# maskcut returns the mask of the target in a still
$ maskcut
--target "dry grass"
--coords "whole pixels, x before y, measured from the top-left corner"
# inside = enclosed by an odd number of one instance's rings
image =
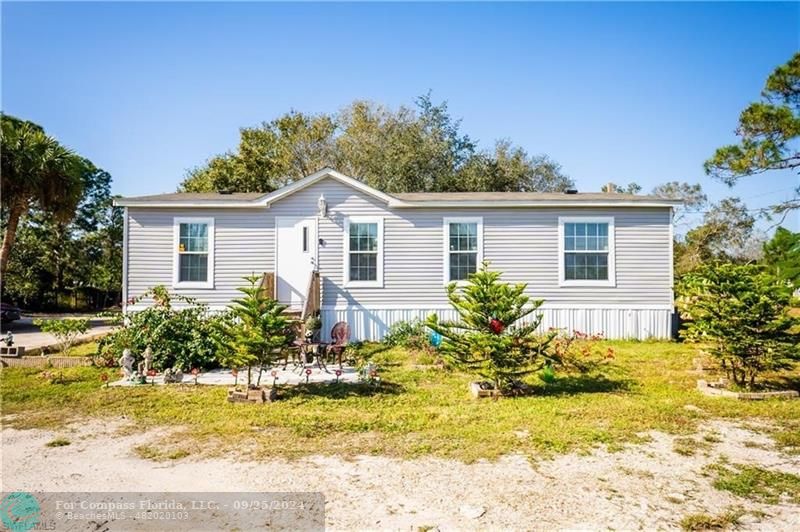
[[[164,450],[155,453],[166,458],[237,451],[258,458],[274,456],[293,457],[319,453],[344,455],[373,454],[407,457],[430,455],[471,461],[482,458],[495,458],[507,453],[521,453],[532,458],[605,445],[613,450],[642,439],[642,433],[653,429],[686,436],[694,433],[699,423],[710,418],[767,420],[774,429],[779,445],[797,446],[800,423],[800,401],[767,401],[745,402],[704,396],[695,391],[697,374],[691,370],[696,351],[691,346],[665,342],[606,342],[618,353],[613,365],[600,373],[588,375],[565,375],[548,384],[537,382],[535,396],[492,400],[472,400],[466,387],[471,377],[460,373],[412,366],[419,357],[396,348],[378,354],[383,385],[310,385],[282,389],[282,401],[263,405],[227,403],[225,387],[181,385],[166,387],[103,388],[99,377],[104,372],[115,378],[116,370],[87,367],[64,369],[65,384],[52,384],[37,376],[42,370],[19,368],[3,370],[0,379],[3,415],[12,415],[3,422],[19,428],[38,427],[58,428],[75,419],[124,417],[144,427],[179,427],[180,434],[164,444]],[[693,447],[701,448],[705,442],[694,442]]]

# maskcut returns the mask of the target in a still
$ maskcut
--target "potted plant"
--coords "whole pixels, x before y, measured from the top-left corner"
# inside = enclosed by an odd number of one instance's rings
[[[322,322],[318,316],[309,316],[304,323],[304,332],[307,342],[311,343],[315,343],[319,342],[319,334],[322,326]]]

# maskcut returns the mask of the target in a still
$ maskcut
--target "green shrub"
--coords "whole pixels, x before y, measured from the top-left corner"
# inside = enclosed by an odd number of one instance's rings
[[[163,287],[155,287],[137,300],[152,295],[155,304],[143,310],[129,313],[123,325],[111,334],[100,340],[97,350],[104,365],[114,365],[126,348],[130,349],[136,358],[140,358],[146,347],[150,346],[153,352],[153,367],[160,371],[175,367],[187,371],[193,368],[212,368],[217,366],[216,357],[216,346],[212,337],[218,323],[224,316],[210,315],[206,306],[199,304],[193,299],[172,295]],[[178,308],[173,307],[172,300],[180,300],[185,306]]]
[[[790,315],[791,287],[755,265],[739,265],[722,263],[706,265],[684,276],[677,286],[678,297],[677,304],[686,323],[682,334],[686,340],[707,344],[709,353],[717,359],[730,379],[738,385],[752,388],[758,375],[765,371],[790,368],[800,356],[800,320]]]
[[[217,347],[217,358],[220,363],[231,368],[248,367],[248,387],[251,383],[251,370],[255,365],[260,370],[275,364],[281,356],[281,351],[287,347],[294,338],[294,328],[284,312],[287,307],[268,297],[259,285],[260,276],[244,277],[250,286],[237,288],[245,296],[235,300],[229,307],[229,315],[221,319],[215,325],[212,337]],[[259,371],[257,385],[260,384],[261,371]]]
[[[387,346],[394,347],[398,346],[416,350],[426,350],[430,348],[430,344],[429,337],[430,331],[424,322],[418,319],[417,320],[396,322],[391,326],[382,340]]]
[[[468,282],[459,289],[457,283],[451,283],[447,288],[448,299],[461,318],[456,322],[446,321],[440,322],[434,313],[425,321],[428,327],[442,336],[440,351],[452,364],[466,371],[473,372],[492,382],[497,389],[512,389],[518,387],[522,378],[547,366],[560,365],[561,361],[549,347],[557,332],[537,333],[543,315],[535,313],[544,301],[533,300],[524,294],[526,285],[522,283],[512,285],[500,281],[501,273],[488,270],[488,263],[484,262],[480,270],[470,276]],[[524,324],[522,319],[533,314],[533,318]]]
[[[53,335],[59,343],[59,349],[62,355],[67,355],[69,350],[74,344],[78,337],[87,332],[89,328],[89,319],[68,318],[63,319],[36,319],[33,323],[39,327],[44,332]]]

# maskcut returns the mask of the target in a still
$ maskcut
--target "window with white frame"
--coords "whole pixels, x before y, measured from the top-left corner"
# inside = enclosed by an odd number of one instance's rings
[[[345,243],[345,267],[346,285],[351,286],[382,286],[383,276],[383,220],[379,218],[373,218],[351,217],[346,220]]]
[[[560,247],[560,281],[562,285],[589,286],[593,285],[614,286],[614,221],[612,217],[593,218],[583,217],[564,217],[559,219]]]
[[[468,280],[469,275],[476,272],[479,264],[482,260],[483,251],[482,232],[482,218],[444,218],[445,259],[444,270],[444,282]]]
[[[213,287],[214,218],[174,218],[175,245],[174,266],[174,287],[187,287],[208,288]]]

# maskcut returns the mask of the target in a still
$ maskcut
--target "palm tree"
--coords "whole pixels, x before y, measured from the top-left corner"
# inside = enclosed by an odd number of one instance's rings
[[[48,135],[36,124],[3,114],[0,118],[0,141],[2,147],[0,171],[2,175],[2,206],[6,223],[0,253],[0,281],[4,277],[20,217],[34,204],[60,221],[67,221],[73,217],[83,191],[82,173],[85,161]]]

